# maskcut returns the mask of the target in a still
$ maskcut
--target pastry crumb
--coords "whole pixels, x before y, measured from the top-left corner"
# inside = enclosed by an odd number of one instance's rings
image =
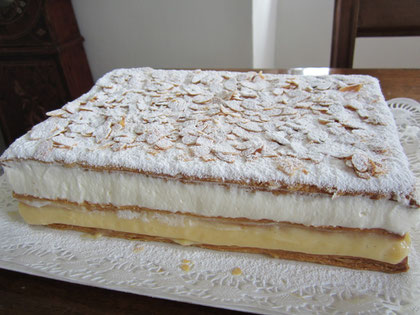
[[[184,260],[183,258],[182,263],[180,266],[181,269],[186,272],[190,271],[192,269],[193,265],[192,261],[185,259]]]
[[[234,268],[233,268],[231,272],[231,274],[236,276],[237,275],[242,275],[242,270],[238,267]]]
[[[186,272],[190,271],[191,267],[190,265],[186,264],[181,264],[180,268],[184,271]]]
[[[136,252],[140,252],[144,250],[144,246],[140,244],[136,244],[134,247],[133,252],[138,253]]]
[[[80,236],[83,238],[96,239],[98,239],[103,236],[101,233],[97,233],[93,234],[89,233],[84,233]]]
[[[8,211],[7,213],[8,217],[14,221],[20,221],[21,219],[20,215],[19,215],[18,211]]]

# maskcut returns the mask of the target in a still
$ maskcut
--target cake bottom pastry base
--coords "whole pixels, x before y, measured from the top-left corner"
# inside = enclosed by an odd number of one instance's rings
[[[410,244],[409,234],[401,236],[377,229],[364,230],[345,228],[321,227],[308,227],[297,224],[257,221],[242,219],[212,218],[139,208],[122,208],[87,204],[83,206],[67,202],[32,200],[28,202],[39,206],[32,206],[23,202],[19,202],[19,212],[27,223],[37,225],[46,225],[62,229],[72,229],[95,234],[133,239],[169,242],[189,246],[195,246],[225,251],[234,251],[269,255],[273,257],[326,264],[350,268],[372,270],[386,272],[400,272],[408,270],[408,255]]]

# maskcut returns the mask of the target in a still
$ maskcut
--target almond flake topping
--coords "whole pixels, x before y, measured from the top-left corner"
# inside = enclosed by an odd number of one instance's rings
[[[339,91],[344,92],[359,92],[363,85],[361,84],[356,84],[352,85],[340,88]]]
[[[303,169],[303,163],[299,159],[293,158],[283,158],[277,161],[277,169],[281,171],[289,176],[293,176],[294,175],[299,171]]]
[[[305,184],[323,187],[333,184],[340,190],[391,191],[394,183],[399,181],[401,188],[408,173],[402,175],[398,172],[407,162],[402,153],[392,119],[375,79],[365,76],[305,76],[234,72],[159,70],[142,68],[115,70],[100,79],[92,90],[62,108],[48,112],[48,119],[30,130],[10,151],[21,157],[36,158],[42,161],[68,161],[81,164],[106,165],[171,175],[185,175],[210,178],[215,177],[237,180],[271,181],[292,184]]]
[[[192,100],[193,102],[199,104],[203,104],[209,102],[213,97],[213,95],[209,93],[205,94],[196,95]]]
[[[47,116],[52,117],[64,117],[68,116],[68,112],[65,111],[61,109],[56,109],[58,110],[54,110],[46,113]]]
[[[256,132],[261,132],[262,130],[262,128],[257,123],[253,122],[238,122],[237,125],[247,131]]]
[[[203,93],[203,91],[199,86],[192,84],[184,86],[183,87],[188,95],[194,96],[199,95]]]

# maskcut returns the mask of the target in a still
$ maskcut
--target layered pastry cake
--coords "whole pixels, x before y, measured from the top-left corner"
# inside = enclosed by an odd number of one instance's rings
[[[273,257],[387,272],[399,272],[408,270],[409,229],[419,221],[419,205],[414,196],[415,181],[399,141],[395,123],[375,78],[357,75],[305,76],[231,72],[159,70],[141,68],[116,70],[107,74],[86,94],[57,110],[47,113],[50,117],[13,143],[3,155],[1,161],[19,204],[19,210],[26,223],[134,239],[153,240],[220,250],[267,254]]]

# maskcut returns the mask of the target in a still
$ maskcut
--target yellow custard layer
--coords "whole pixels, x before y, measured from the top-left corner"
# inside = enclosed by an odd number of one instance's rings
[[[401,238],[381,233],[343,230],[319,230],[291,224],[238,224],[226,221],[219,222],[215,219],[210,220],[205,218],[178,214],[162,213],[151,211],[133,211],[127,210],[107,211],[87,210],[83,208],[70,207],[71,209],[54,204],[36,207],[19,202],[19,212],[27,223],[37,225],[62,224],[103,229],[168,238],[184,245],[197,244],[203,244],[260,248],[297,252],[320,255],[336,255],[366,258],[393,264],[400,263],[409,253],[410,239],[408,234]]]

